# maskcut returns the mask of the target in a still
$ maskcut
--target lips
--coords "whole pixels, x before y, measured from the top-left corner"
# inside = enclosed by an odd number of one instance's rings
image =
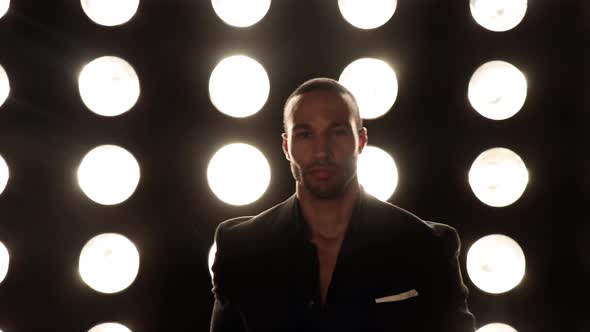
[[[308,173],[318,178],[327,178],[331,176],[336,170],[335,168],[331,167],[314,167],[310,169],[309,169]]]

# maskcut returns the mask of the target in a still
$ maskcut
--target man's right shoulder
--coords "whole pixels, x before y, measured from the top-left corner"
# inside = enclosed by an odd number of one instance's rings
[[[229,219],[222,222],[218,225],[215,233],[215,239],[218,241],[219,237],[237,239],[247,239],[250,241],[273,231],[282,220],[291,216],[293,197],[290,198],[254,216],[242,216]]]

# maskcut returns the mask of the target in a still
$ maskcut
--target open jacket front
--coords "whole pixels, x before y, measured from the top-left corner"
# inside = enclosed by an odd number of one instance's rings
[[[442,224],[424,221],[404,210],[361,191],[361,194],[346,233],[328,291],[325,305],[321,304],[319,286],[319,267],[315,246],[308,240],[306,223],[299,212],[298,202],[295,196],[254,217],[240,217],[220,223],[216,233],[217,252],[213,268],[213,289],[215,300],[211,322],[211,332],[307,331],[391,331],[474,332],[474,318],[467,308],[467,289],[462,280],[458,259],[460,243],[457,233],[452,227]]]

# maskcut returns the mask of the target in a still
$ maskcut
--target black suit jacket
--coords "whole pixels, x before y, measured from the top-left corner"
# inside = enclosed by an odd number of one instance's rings
[[[215,301],[211,321],[211,332],[308,331],[415,331],[474,332],[474,318],[467,308],[467,289],[463,282],[458,261],[460,242],[456,231],[447,225],[425,221],[402,209],[361,192],[342,245],[324,306],[320,301],[318,263],[315,246],[308,241],[306,224],[299,215],[298,201],[294,196],[255,217],[241,217],[225,221],[218,226],[215,238],[217,250],[213,267],[213,290]],[[376,299],[391,300],[382,303]]]

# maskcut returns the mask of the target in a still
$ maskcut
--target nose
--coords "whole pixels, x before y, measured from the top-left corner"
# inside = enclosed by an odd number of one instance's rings
[[[315,159],[326,159],[332,156],[332,141],[329,136],[321,135],[315,135],[313,142],[313,154]]]

